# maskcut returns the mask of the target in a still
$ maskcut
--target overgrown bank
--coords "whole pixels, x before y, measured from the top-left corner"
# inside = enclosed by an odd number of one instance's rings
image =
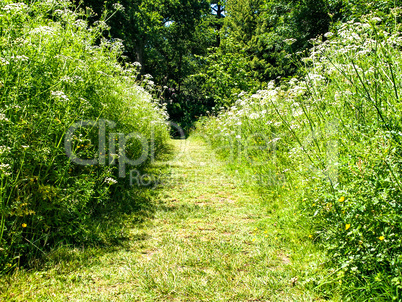
[[[139,139],[132,139],[126,143],[120,134],[136,133],[141,138],[154,143],[154,150],[161,150],[169,136],[165,110],[154,101],[150,95],[137,85],[138,68],[131,64],[121,65],[122,44],[118,41],[109,41],[102,38],[101,33],[108,27],[102,18],[93,28],[88,26],[84,12],[71,9],[71,3],[66,1],[35,1],[28,5],[9,1],[0,1],[0,221],[0,272],[6,272],[34,257],[40,256],[51,246],[57,243],[92,242],[104,243],[115,237],[118,232],[107,227],[103,220],[110,218],[110,212],[119,206],[128,190],[127,179],[119,177],[117,165],[110,165],[113,160],[120,164],[123,160],[113,159],[113,153],[121,154],[119,150],[124,144],[127,158],[138,158],[144,149]],[[70,153],[83,160],[95,159],[95,162],[82,165],[69,159]],[[105,154],[98,147],[105,144]],[[109,137],[109,133],[118,133],[113,137]],[[79,121],[86,121],[80,127]],[[67,138],[68,129],[72,130]]]
[[[316,40],[311,56],[305,59],[306,73],[305,78],[294,78],[280,86],[270,83],[269,87],[249,97],[241,97],[230,109],[199,123],[199,129],[234,169],[264,180],[261,186],[275,200],[296,203],[303,216],[313,227],[312,239],[327,250],[332,260],[328,267],[332,268],[330,279],[318,286],[322,288],[338,288],[345,299],[364,301],[371,299],[401,300],[402,273],[401,236],[402,227],[401,188],[401,120],[400,115],[401,67],[402,57],[400,52],[402,37],[398,30],[400,25],[395,22],[393,31],[383,26],[381,18],[370,14],[357,22],[344,23],[326,35],[327,41]],[[395,21],[401,10],[394,9]],[[294,194],[288,194],[289,188]]]

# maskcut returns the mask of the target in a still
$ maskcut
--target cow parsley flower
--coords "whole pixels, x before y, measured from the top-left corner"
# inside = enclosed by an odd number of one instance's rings
[[[8,176],[11,175],[10,169],[11,171],[11,169],[9,164],[0,164],[0,173],[1,171],[4,175]]]
[[[0,121],[4,121],[8,122],[9,121],[5,115],[6,114],[0,114]]]
[[[2,66],[7,65],[11,64],[8,62],[10,61],[8,61],[5,59],[0,57],[0,65],[4,65]]]
[[[112,184],[116,184],[117,182],[118,181],[114,179],[109,177],[106,177],[104,181],[106,183],[111,185]]]
[[[2,10],[6,12],[6,13],[17,12],[21,11],[27,8],[28,6],[26,4],[22,3],[12,3],[3,7]]]
[[[59,91],[54,91],[50,93],[52,94],[51,95],[55,97],[55,99],[62,101],[69,101],[69,98],[63,93],[65,92]]]
[[[113,8],[117,11],[124,11],[125,9],[125,8],[122,4],[118,3],[114,3],[113,6]]]

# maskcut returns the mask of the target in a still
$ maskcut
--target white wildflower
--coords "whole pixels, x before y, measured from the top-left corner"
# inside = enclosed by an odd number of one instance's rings
[[[270,90],[276,89],[275,88],[275,82],[276,81],[272,80],[268,83],[268,85],[267,89]]]
[[[286,40],[282,41],[288,45],[291,45],[298,40],[295,40],[297,39],[291,38],[289,39],[284,39]]]
[[[79,19],[74,22],[74,26],[76,26],[78,28],[87,28],[87,22],[81,19]]]
[[[12,174],[8,171],[11,169],[9,164],[0,164],[0,173],[1,171],[4,175],[8,176]]]
[[[6,146],[0,146],[0,155],[3,155],[9,153],[11,150],[11,148]]]
[[[99,29],[104,30],[109,30],[110,28],[107,24],[106,22],[102,21],[97,21],[93,24],[96,25]]]
[[[110,184],[116,184],[117,182],[118,181],[114,179],[109,177],[106,177],[104,181],[105,183]]]
[[[57,100],[64,101],[69,101],[69,98],[63,93],[65,92],[59,91],[54,91],[50,93],[52,94],[51,95],[55,97]]]
[[[60,81],[68,83],[72,83],[83,82],[83,79],[79,76],[72,76],[72,77],[65,75],[67,76],[63,76],[60,80]]]
[[[55,29],[51,27],[47,26],[41,26],[36,28],[35,28],[30,31],[29,33],[33,35],[37,35],[41,34],[48,35],[53,35],[55,33]]]
[[[23,55],[19,56],[21,55],[16,55],[18,56],[11,56],[11,60],[12,59],[15,61],[22,61],[20,62],[28,61],[29,59],[27,56]]]
[[[5,59],[0,57],[0,65],[9,65],[10,63]]]
[[[12,3],[3,7],[2,10],[3,10],[8,13],[13,12],[18,12],[23,10],[27,8],[28,6],[26,4],[22,3]]]
[[[123,11],[125,10],[124,6],[119,3],[115,3],[114,2],[113,7],[116,11]]]
[[[9,121],[6,117],[4,113],[3,115],[1,112],[0,117],[0,121]]]
[[[249,117],[251,119],[258,119],[260,117],[258,113],[251,113]]]

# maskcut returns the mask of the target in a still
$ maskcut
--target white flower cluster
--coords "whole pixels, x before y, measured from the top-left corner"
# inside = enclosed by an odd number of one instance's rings
[[[9,121],[7,117],[4,115],[6,114],[0,113],[0,121],[4,121],[8,122]]]
[[[0,164],[0,171],[3,175],[7,176],[11,175],[11,171],[10,173],[11,168],[9,164]]]
[[[3,66],[11,64],[8,62],[10,61],[8,61],[5,59],[0,57],[0,65],[4,65]]]
[[[44,26],[40,26],[35,28],[31,30],[30,30],[29,34],[34,35],[50,35],[50,36],[54,35],[56,31],[54,27]]]
[[[56,99],[60,101],[65,101],[65,102],[69,101],[69,98],[63,93],[65,92],[59,91],[52,91],[51,94]]]
[[[28,45],[32,45],[29,40],[22,38],[16,38],[13,42],[13,44],[21,47]]]
[[[114,2],[113,7],[116,11],[124,11],[125,9],[123,5],[119,3],[115,3]]]
[[[68,75],[64,76],[59,80],[66,83],[74,84],[79,82],[83,82],[84,80],[83,81],[82,77],[74,75],[75,76],[66,76]]]
[[[117,182],[118,181],[114,179],[109,177],[106,177],[104,181],[106,183],[111,185],[112,184],[116,184]]]
[[[283,42],[288,45],[291,45],[297,41],[296,39],[292,38],[288,39],[285,39]]]
[[[73,25],[78,28],[81,28],[86,29],[88,25],[86,21],[81,19],[77,19],[74,23]]]
[[[11,148],[7,146],[0,146],[0,156],[3,156],[8,154],[11,150]]]
[[[2,10],[6,12],[7,13],[12,13],[21,11],[26,10],[28,6],[26,4],[22,3],[12,3],[7,5],[3,7],[2,6]]]
[[[23,55],[18,55],[16,56],[11,56],[10,59],[11,59],[18,62],[18,61],[22,62],[26,62],[30,59],[27,56]]]
[[[109,30],[110,28],[108,24],[107,26],[107,23],[103,21],[97,21],[93,24],[100,30]]]

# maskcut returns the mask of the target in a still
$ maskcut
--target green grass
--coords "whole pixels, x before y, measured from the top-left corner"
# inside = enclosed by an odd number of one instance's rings
[[[100,248],[62,247],[49,254],[48,258],[40,269],[17,270],[14,274],[1,279],[0,298],[7,301],[222,301],[320,301],[312,290],[315,281],[325,276],[322,266],[325,257],[308,238],[308,231],[302,223],[302,216],[294,211],[294,205],[279,204],[273,200],[268,200],[251,188],[242,186],[239,181],[215,156],[210,147],[197,138],[172,141],[176,151],[170,161],[157,161],[147,173],[164,173],[167,178],[165,184],[152,191],[152,197],[148,206],[155,208],[141,224],[127,217],[126,226],[129,236],[114,246]]]
[[[281,204],[288,204],[287,209],[294,203],[303,215],[299,223],[305,224],[309,221],[312,239],[327,251],[330,261],[326,266],[335,272],[320,284],[319,288],[338,292],[344,301],[400,301],[402,296],[402,259],[401,252],[402,208],[399,203],[402,198],[401,173],[401,136],[402,132],[400,92],[402,88],[401,49],[402,44],[400,24],[390,25],[385,18],[375,17],[375,13],[356,21],[338,24],[326,35],[327,39],[317,38],[309,57],[302,60],[305,64],[305,75],[277,83],[271,81],[267,88],[251,96],[242,96],[229,108],[221,110],[213,117],[206,118],[198,122],[198,133],[202,133],[221,156],[229,160],[229,166],[241,175],[277,176],[262,185],[260,189],[266,191],[263,196],[268,196]],[[289,217],[292,213],[286,213],[281,217]]]
[[[115,206],[120,207],[126,187],[122,178],[123,170],[111,165],[115,148],[125,142],[120,134],[114,141],[112,133],[137,133],[143,141],[152,142],[156,150],[163,150],[163,145],[169,138],[169,130],[165,122],[167,114],[163,106],[141,87],[137,78],[139,74],[138,65],[124,62],[122,57],[123,49],[120,41],[100,39],[105,29],[105,19],[114,13],[102,16],[97,25],[89,26],[88,12],[76,8],[71,1],[25,1],[29,4],[0,1],[0,240],[0,274],[7,274],[17,266],[24,265],[59,243],[86,243],[108,241],[107,234],[97,231],[103,228],[93,221],[102,218],[100,214]],[[139,158],[144,149],[139,141],[132,139],[125,145],[125,152],[129,158]],[[82,159],[96,159],[99,164],[80,165],[74,158],[73,154]],[[80,121],[93,121],[92,126],[76,127]],[[119,168],[123,166],[124,157],[120,157]]]

